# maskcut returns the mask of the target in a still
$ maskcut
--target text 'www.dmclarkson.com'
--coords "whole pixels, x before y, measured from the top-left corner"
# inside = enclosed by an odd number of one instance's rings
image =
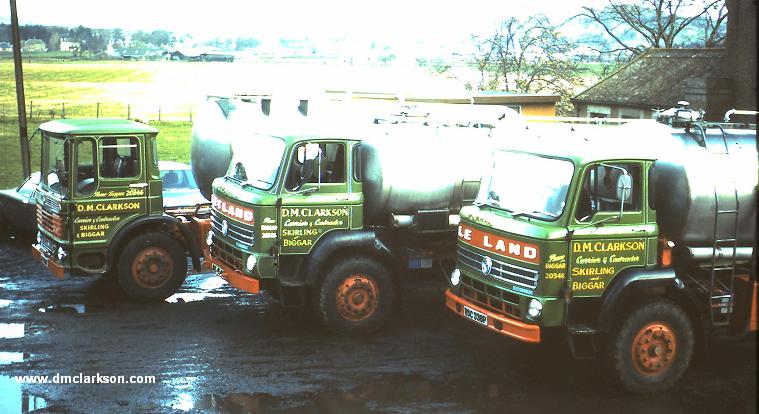
[[[52,376],[14,376],[16,382],[20,384],[152,384],[156,383],[156,376],[146,376],[134,375],[130,376],[118,375],[103,375],[99,373],[92,375],[80,373],[76,375],[62,375],[58,373]]]

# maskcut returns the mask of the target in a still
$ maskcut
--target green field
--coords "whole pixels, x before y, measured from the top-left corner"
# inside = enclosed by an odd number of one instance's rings
[[[157,90],[156,81],[172,76],[164,72],[171,66],[152,62],[123,62],[119,61],[85,62],[34,61],[30,64],[24,61],[24,77],[28,123],[29,137],[33,135],[38,125],[51,119],[79,117],[145,118],[159,130],[159,155],[161,159],[189,162],[189,146],[192,123],[192,110],[203,93],[197,93],[198,99],[190,99],[181,93],[166,95],[166,100],[156,101],[150,97]],[[14,186],[22,180],[22,174],[13,64],[11,60],[1,60],[0,65],[0,141],[4,150],[0,153],[0,189]],[[30,142],[32,170],[39,170],[39,138],[35,136]],[[182,85],[171,84],[181,91],[186,92]],[[161,122],[157,121],[160,112]]]

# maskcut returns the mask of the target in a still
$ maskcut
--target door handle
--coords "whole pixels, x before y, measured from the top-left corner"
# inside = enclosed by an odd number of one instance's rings
[[[143,188],[148,186],[148,184],[146,183],[132,183],[134,184],[129,184],[129,187],[132,188]]]

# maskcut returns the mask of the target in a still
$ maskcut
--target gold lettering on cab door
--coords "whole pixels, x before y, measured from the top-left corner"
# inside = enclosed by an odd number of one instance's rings
[[[642,239],[626,240],[578,241],[572,243],[571,276],[572,280],[571,287],[576,296],[596,296],[603,292],[612,278],[621,271],[629,267],[645,265],[645,256],[646,242]]]

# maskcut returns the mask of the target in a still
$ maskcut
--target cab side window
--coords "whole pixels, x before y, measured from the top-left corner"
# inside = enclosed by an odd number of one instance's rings
[[[577,221],[588,222],[596,212],[641,211],[641,175],[640,166],[636,164],[614,163],[601,163],[587,169],[582,183],[580,196],[576,210],[575,217]],[[624,178],[623,168],[627,173],[629,178]]]
[[[87,196],[93,193],[96,187],[95,172],[95,143],[93,139],[84,139],[76,142],[76,191],[76,195],[81,196]]]
[[[310,177],[305,177],[304,183],[319,183],[326,184],[345,183],[346,177],[345,152],[345,145],[341,143],[320,143],[319,146],[321,154],[314,163]],[[287,188],[292,191],[298,186],[304,173],[305,143],[300,145],[296,148],[286,182]]]
[[[107,178],[131,178],[139,175],[139,151],[138,142],[135,137],[103,137],[100,141],[100,176]]]

